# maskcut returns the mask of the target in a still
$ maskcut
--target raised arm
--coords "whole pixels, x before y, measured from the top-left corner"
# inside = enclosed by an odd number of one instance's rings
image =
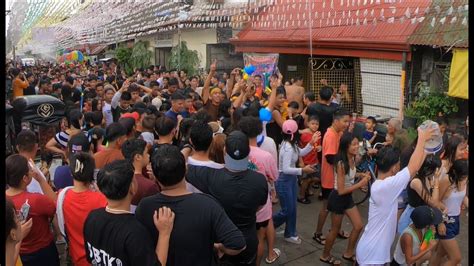
[[[142,89],[146,94],[151,94],[153,90],[150,88],[143,85],[141,85],[137,83],[135,83],[135,85]]]
[[[226,87],[226,94],[228,99],[230,99],[232,95],[233,90],[235,82],[235,78],[239,71],[239,68],[236,68],[231,72],[229,80],[227,82]]]
[[[202,93],[202,100],[204,105],[206,104],[209,98],[210,91],[209,90],[212,77],[214,76],[217,68],[217,61],[215,58],[210,66],[210,71],[205,81]]]
[[[120,98],[122,94],[122,92],[127,90],[130,84],[130,82],[127,78],[127,80],[125,80],[122,86],[114,95],[111,101],[111,104],[112,108],[116,108],[118,106]]]
[[[414,151],[407,166],[410,173],[410,177],[414,177],[416,173],[421,167],[425,159],[426,155],[424,148],[425,143],[431,138],[435,130],[434,128],[422,130],[423,129],[418,128],[418,138],[415,150]]]

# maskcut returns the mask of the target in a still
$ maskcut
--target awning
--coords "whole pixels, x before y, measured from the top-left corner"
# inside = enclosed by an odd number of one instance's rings
[[[452,62],[450,68],[449,82],[449,86],[448,95],[452,97],[455,97],[464,99],[468,99],[468,49],[454,49],[453,54]]]
[[[412,23],[412,19],[405,19],[407,11],[424,10],[430,5],[431,1],[422,0],[398,1],[391,3],[384,1],[380,3],[367,3],[362,7],[354,7],[354,0],[352,6],[348,6],[350,1],[327,1],[326,6],[319,1],[310,1],[311,5],[308,8],[306,0],[295,0],[289,5],[287,1],[277,0],[275,5],[261,12],[257,15],[252,15],[251,21],[247,25],[231,42],[235,46],[236,52],[248,52],[298,54],[308,54],[332,56],[343,56],[402,61],[403,53],[407,53],[407,60],[410,61],[411,53],[407,39],[417,27],[417,23]],[[309,29],[309,13],[313,21],[311,33]],[[312,52],[309,45],[310,37],[312,41]],[[410,13],[410,17],[415,15]]]
[[[108,45],[104,44],[106,45],[98,45],[94,47],[91,47],[89,55],[95,55],[100,53],[106,48],[107,48]]]

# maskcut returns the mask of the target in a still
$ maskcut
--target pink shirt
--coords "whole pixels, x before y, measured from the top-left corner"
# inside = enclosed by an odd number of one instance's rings
[[[269,180],[276,181],[278,177],[278,170],[277,163],[272,155],[266,151],[265,151],[260,148],[251,146],[251,150],[249,156],[249,169],[256,171],[260,173],[265,176]],[[263,208],[258,211],[256,215],[257,222],[262,222],[268,220],[272,217],[272,205],[270,195],[270,188],[267,201]]]

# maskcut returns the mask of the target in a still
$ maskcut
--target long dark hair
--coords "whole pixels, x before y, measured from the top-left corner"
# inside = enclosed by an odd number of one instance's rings
[[[431,196],[432,192],[432,191],[428,186],[428,177],[429,177],[434,174],[437,168],[441,167],[441,162],[440,158],[436,155],[427,155],[421,167],[418,171],[415,177],[416,178],[420,180],[422,184],[422,191],[420,196],[426,203]]]
[[[455,160],[451,168],[448,173],[450,184],[455,184],[457,189],[459,190],[459,184],[463,179],[469,175],[469,173],[468,160],[465,159]]]
[[[352,142],[356,137],[351,133],[349,132],[345,132],[342,136],[340,140],[338,152],[335,157],[334,166],[337,172],[337,165],[341,162],[343,166],[344,172],[347,174],[350,170],[349,159],[347,155],[347,152]]]
[[[282,141],[285,141],[291,144],[292,148],[296,151],[297,151],[297,145],[300,141],[300,134],[298,130],[293,134],[294,135],[283,133],[285,132],[281,132],[282,136]],[[293,135],[293,139],[292,137]]]
[[[442,159],[445,159],[452,163],[455,161],[456,152],[457,148],[463,141],[460,137],[455,136],[451,136],[448,140],[445,147],[445,151]]]

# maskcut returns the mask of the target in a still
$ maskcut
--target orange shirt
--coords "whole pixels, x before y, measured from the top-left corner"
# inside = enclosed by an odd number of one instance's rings
[[[106,197],[102,193],[93,191],[75,192],[73,190],[69,190],[66,194],[63,205],[64,217],[66,231],[69,242],[69,249],[72,261],[77,266],[87,266],[91,265],[87,261],[84,245],[84,238],[83,236],[84,224],[87,217],[92,210],[105,207],[107,203]]]
[[[27,80],[23,81],[18,77],[14,79],[12,85],[13,94],[13,98],[16,98],[24,95],[24,89],[26,89],[29,85],[28,81]]]
[[[329,164],[326,159],[326,155],[336,155],[338,151],[340,139],[342,135],[342,132],[338,133],[331,127],[329,127],[326,132],[323,139],[322,150],[322,154],[321,177],[321,183],[323,188],[330,189],[334,189],[334,169],[333,165]]]
[[[96,153],[95,152],[94,156],[96,167],[96,169],[100,169],[104,168],[105,165],[113,161],[118,160],[124,160],[124,157],[122,153],[119,149],[108,148],[104,150]]]

